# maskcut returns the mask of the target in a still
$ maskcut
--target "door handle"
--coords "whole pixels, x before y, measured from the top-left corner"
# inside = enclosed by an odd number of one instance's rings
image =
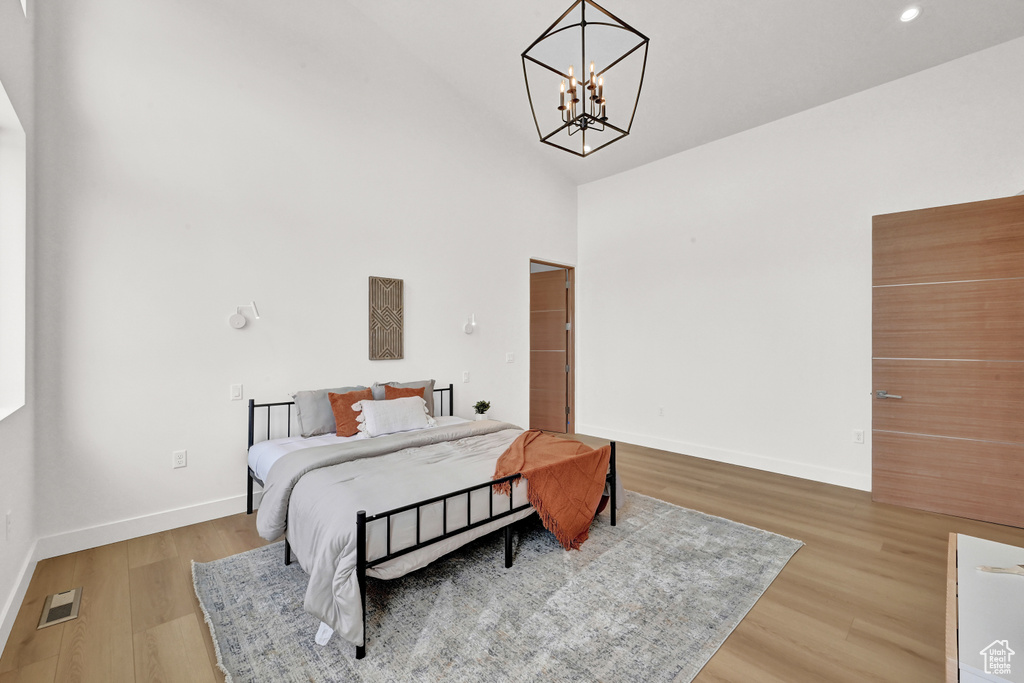
[[[877,390],[875,393],[876,398],[881,399],[902,399],[902,396],[889,394],[886,390]]]

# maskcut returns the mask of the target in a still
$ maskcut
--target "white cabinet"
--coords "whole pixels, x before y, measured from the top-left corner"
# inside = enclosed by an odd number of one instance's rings
[[[955,601],[955,613],[947,604],[948,619],[947,628],[956,628],[955,638],[947,638],[947,658],[955,657],[960,683],[1024,683],[1024,575],[991,573],[978,570],[978,566],[1011,567],[1024,564],[1024,548],[1012,546],[960,534],[951,534],[951,544],[955,543],[955,565],[950,567],[950,578],[955,580],[955,593],[951,591],[948,597]],[[948,680],[955,680],[951,664],[947,676]]]

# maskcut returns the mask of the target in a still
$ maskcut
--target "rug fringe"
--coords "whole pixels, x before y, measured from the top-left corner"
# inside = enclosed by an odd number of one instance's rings
[[[221,650],[215,632],[213,623],[208,611],[199,595],[196,573],[196,562],[192,560],[191,565],[193,584],[193,589],[203,613],[204,619],[210,632],[216,656],[216,663],[218,668],[224,675],[225,679],[225,683],[233,683],[232,675],[224,665]]]

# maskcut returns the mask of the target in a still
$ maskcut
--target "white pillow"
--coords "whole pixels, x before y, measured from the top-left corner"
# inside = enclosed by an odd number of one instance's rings
[[[380,401],[364,400],[351,405],[356,414],[359,432],[371,437],[437,426],[436,421],[428,415],[425,400],[419,396]]]

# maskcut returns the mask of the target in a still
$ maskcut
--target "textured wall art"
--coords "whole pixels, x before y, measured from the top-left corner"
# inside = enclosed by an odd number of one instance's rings
[[[404,315],[403,292],[403,280],[399,279],[375,277],[371,276],[369,280],[369,360],[403,359],[403,319]]]

